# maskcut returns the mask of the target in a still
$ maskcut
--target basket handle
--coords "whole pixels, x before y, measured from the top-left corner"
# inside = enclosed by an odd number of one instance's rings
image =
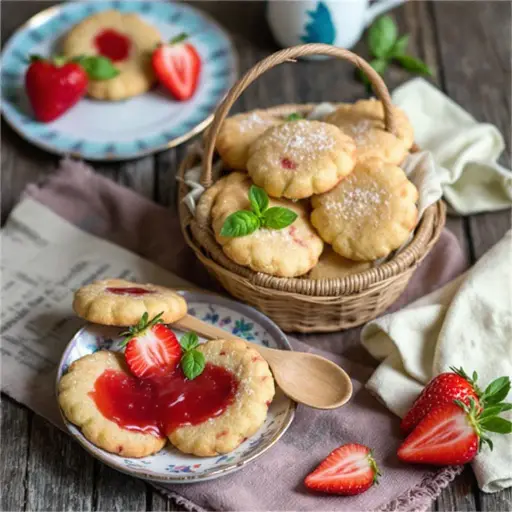
[[[315,43],[291,47],[277,52],[265,58],[255,65],[241,78],[233,86],[217,109],[206,140],[205,151],[203,162],[203,170],[200,183],[207,189],[212,185],[212,166],[215,144],[219,129],[234,103],[249,85],[267,71],[284,62],[293,62],[297,58],[308,55],[326,55],[349,61],[363,71],[368,78],[376,95],[382,102],[384,109],[384,115],[385,129],[392,134],[396,134],[395,122],[391,99],[387,87],[378,73],[362,58],[348,50],[325,44]]]

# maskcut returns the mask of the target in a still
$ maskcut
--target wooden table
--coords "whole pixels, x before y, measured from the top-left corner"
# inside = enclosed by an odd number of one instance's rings
[[[2,452],[0,463],[1,510],[176,510],[175,506],[143,482],[118,473],[93,459],[69,437],[24,407],[3,395],[2,404]],[[509,2],[473,1],[449,1],[432,3],[411,1],[393,12],[401,31],[411,33],[410,52],[424,59],[435,72],[433,82],[478,119],[496,124],[510,144],[510,59],[511,6]],[[246,92],[236,106],[239,110],[290,102],[355,100],[365,94],[364,88],[353,79],[353,71],[348,64],[330,61],[284,65],[265,75]],[[182,147],[124,163],[102,163],[93,165],[98,172],[164,205],[175,208],[175,172],[184,151]],[[2,119],[2,191],[1,214],[2,225],[27,184],[42,179],[55,171],[59,159],[28,144],[13,132]],[[245,71],[258,60],[277,49],[267,28],[264,17],[264,2],[195,2],[199,7],[208,11],[231,31],[239,53],[241,72]],[[449,218],[448,227],[457,237],[473,263],[502,237],[510,225],[510,212],[475,215],[467,218]],[[472,472],[468,469],[452,483],[432,505],[432,510],[494,510],[507,511],[512,509],[511,489],[492,495],[479,492]],[[47,2],[4,0],[1,5],[2,42],[6,41],[17,27],[35,13],[51,5]],[[386,82],[392,88],[409,78],[407,73],[393,68],[386,76]],[[344,353],[356,343],[357,331],[346,337]],[[367,57],[366,44],[360,43],[355,51]],[[502,162],[510,167],[510,145]]]

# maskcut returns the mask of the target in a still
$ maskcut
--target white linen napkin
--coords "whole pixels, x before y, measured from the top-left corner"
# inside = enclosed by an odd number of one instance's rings
[[[496,162],[505,147],[503,137],[496,127],[487,123],[478,123],[472,116],[435,87],[421,78],[416,78],[395,89],[392,95],[392,101],[406,112],[414,128],[416,142],[422,150],[429,150],[437,163],[439,178],[442,184],[444,197],[449,203],[454,213],[465,215],[488,211],[500,210],[512,207],[512,172]]]
[[[383,361],[367,383],[367,388],[398,416],[403,417],[425,384],[434,376],[448,370],[450,366],[463,367],[470,375],[475,369],[479,376],[480,387],[484,387],[497,376],[512,376],[512,230],[485,255],[467,272],[447,285],[411,304],[402,310],[382,317],[367,324],[361,334],[362,345],[376,358]],[[512,486],[512,435],[500,435],[490,433],[495,449],[491,452],[486,446],[472,463],[479,487],[485,492],[494,492]],[[502,416],[512,420],[510,411]]]

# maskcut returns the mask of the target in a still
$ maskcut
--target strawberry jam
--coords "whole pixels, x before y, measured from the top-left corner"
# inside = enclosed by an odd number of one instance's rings
[[[107,57],[114,62],[125,60],[128,57],[131,45],[130,38],[120,33],[113,29],[105,29],[96,36],[94,40],[95,45],[98,51],[102,56]]]
[[[143,295],[155,293],[152,290],[148,290],[143,288],[135,287],[122,287],[118,288],[114,287],[108,287],[105,291],[118,295]]]
[[[94,389],[90,394],[103,416],[125,429],[138,432],[150,433],[160,437],[166,436],[178,427],[185,425],[195,425],[222,414],[234,400],[238,385],[238,381],[233,373],[221,367],[207,363],[203,372],[193,380],[187,380],[179,366],[171,373],[147,379],[140,379],[116,370],[105,370],[95,381]]]

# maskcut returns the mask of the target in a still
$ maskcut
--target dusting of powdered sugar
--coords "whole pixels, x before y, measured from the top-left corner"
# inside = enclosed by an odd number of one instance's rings
[[[327,215],[333,215],[348,222],[361,222],[362,220],[369,222],[376,226],[385,217],[389,214],[389,205],[390,193],[373,183],[365,188],[357,187],[351,187],[334,197],[326,199],[323,206]]]
[[[254,129],[272,125],[274,123],[272,119],[261,117],[257,112],[253,112],[245,117],[239,120],[238,128],[241,133],[243,133],[254,130]]]
[[[274,144],[280,148],[280,153],[276,154],[277,164],[278,165],[283,155],[289,158],[293,161],[306,161],[315,158],[319,153],[332,150],[335,146],[336,140],[327,124],[317,123],[313,125],[307,121],[299,121],[283,124],[277,129],[272,131],[267,143]]]
[[[272,243],[277,241],[281,241],[286,243],[290,243],[294,241],[294,239],[289,230],[290,229],[274,229],[262,228],[252,233],[252,238],[256,240],[260,240],[264,243]]]
[[[353,138],[356,144],[360,144],[364,143],[368,141],[372,138],[372,131],[371,131],[374,127],[372,122],[367,119],[363,119],[353,124],[348,124],[344,126],[344,130]]]

